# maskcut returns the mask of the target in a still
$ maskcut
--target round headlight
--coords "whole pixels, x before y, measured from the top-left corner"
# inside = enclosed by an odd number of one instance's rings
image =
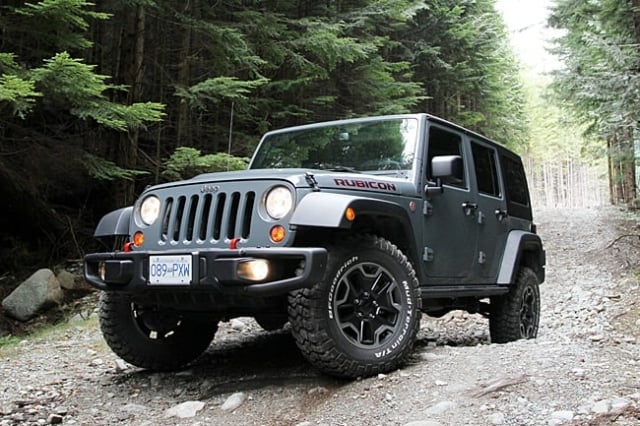
[[[152,225],[157,219],[160,213],[160,200],[155,196],[151,195],[144,199],[140,206],[140,217],[145,225]]]
[[[278,220],[286,216],[291,211],[293,204],[293,194],[289,189],[283,186],[275,186],[267,194],[265,200],[265,207],[268,214],[272,219]]]

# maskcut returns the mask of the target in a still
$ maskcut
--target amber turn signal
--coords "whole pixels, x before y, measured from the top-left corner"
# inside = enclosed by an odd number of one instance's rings
[[[286,236],[286,232],[283,226],[279,225],[275,225],[277,226],[272,227],[270,231],[270,237],[273,242],[278,243],[282,242]]]
[[[143,232],[139,231],[138,231],[134,234],[133,238],[133,242],[136,247],[141,247],[144,243],[144,236]]]
[[[350,222],[354,220],[356,215],[355,211],[352,207],[348,207],[345,211],[345,218]]]

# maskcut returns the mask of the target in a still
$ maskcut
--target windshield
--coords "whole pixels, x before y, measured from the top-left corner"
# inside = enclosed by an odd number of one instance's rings
[[[251,164],[251,169],[272,168],[306,168],[350,172],[382,174],[400,177],[410,177],[412,173],[418,127],[418,121],[414,118],[398,118],[380,119],[370,121],[334,122],[325,126],[317,126],[270,134],[265,137]]]

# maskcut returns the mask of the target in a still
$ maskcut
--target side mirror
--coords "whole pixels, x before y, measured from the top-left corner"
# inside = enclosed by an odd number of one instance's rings
[[[431,165],[432,177],[437,179],[438,178],[445,180],[459,181],[463,181],[463,164],[461,156],[455,155],[449,155],[447,156],[437,156],[432,159]]]
[[[458,155],[449,155],[445,156],[437,156],[432,158],[431,165],[431,178],[435,178],[435,182],[429,181],[425,187],[425,193],[429,196],[436,194],[440,194],[444,191],[443,182],[446,183],[462,182],[464,174],[462,157]]]

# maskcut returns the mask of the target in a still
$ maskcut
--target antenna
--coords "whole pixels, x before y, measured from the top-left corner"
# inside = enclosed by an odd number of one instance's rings
[[[228,150],[227,167],[227,171],[229,171],[232,143],[233,126],[234,114],[234,101],[232,101],[231,106],[230,114],[229,131]]]

